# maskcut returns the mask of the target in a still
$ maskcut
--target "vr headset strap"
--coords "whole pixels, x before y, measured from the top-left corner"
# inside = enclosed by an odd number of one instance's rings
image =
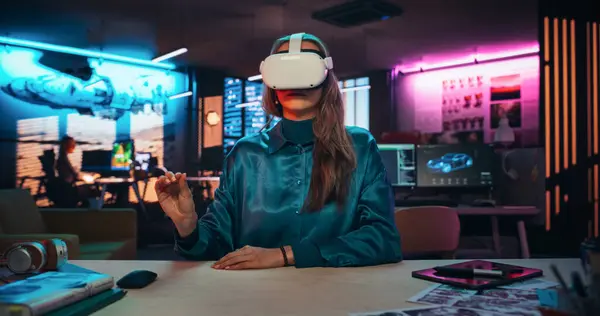
[[[305,33],[295,33],[290,36],[289,47],[289,53],[300,53],[301,49],[302,39]]]

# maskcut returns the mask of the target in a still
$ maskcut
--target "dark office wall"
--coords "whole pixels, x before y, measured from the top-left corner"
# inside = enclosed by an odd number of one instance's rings
[[[391,71],[387,70],[379,70],[368,73],[369,81],[371,86],[370,93],[369,125],[371,134],[379,141],[381,138],[382,133],[396,130],[396,118],[394,102],[394,92],[395,86]]]
[[[593,4],[598,1],[582,0],[578,1],[550,0],[540,2],[539,28],[541,81],[540,88],[541,103],[540,110],[540,137],[545,143],[546,168],[544,172],[546,180],[546,198],[550,202],[547,210],[549,235],[556,241],[556,247],[567,253],[576,255],[579,243],[588,236],[599,236],[598,196],[600,156],[598,152],[599,136],[597,130],[599,115],[598,104],[593,97],[599,89],[599,50],[593,46],[600,42],[600,14]]]
[[[187,137],[186,142],[186,169],[189,174],[193,174],[199,169],[199,159],[203,146],[204,116],[204,102],[205,98],[223,96],[224,92],[224,82],[228,74],[224,70],[205,67],[194,67],[189,70],[193,77],[195,95],[196,97],[188,109],[187,124],[188,128],[186,132]]]

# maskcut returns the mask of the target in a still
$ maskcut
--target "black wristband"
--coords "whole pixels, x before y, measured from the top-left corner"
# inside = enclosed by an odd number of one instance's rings
[[[282,253],[284,261],[284,266],[287,267],[289,266],[289,263],[286,250],[285,250],[284,246],[281,246],[280,249]]]

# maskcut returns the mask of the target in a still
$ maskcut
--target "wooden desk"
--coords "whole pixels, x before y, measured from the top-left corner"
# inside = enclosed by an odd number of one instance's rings
[[[159,280],[144,289],[130,291],[124,299],[94,314],[98,316],[121,315],[167,316],[183,315],[223,316],[262,315],[334,315],[345,316],[351,312],[362,312],[422,306],[405,301],[433,283],[411,278],[411,271],[460,261],[454,260],[426,261],[405,261],[398,264],[375,267],[332,269],[305,269],[285,268],[266,270],[228,271],[210,269],[210,263],[204,262],[126,261],[72,261],[78,265],[119,278],[132,270],[143,269],[151,270],[159,274]],[[568,276],[573,271],[580,271],[579,259],[530,259],[526,260],[498,260],[494,261],[545,269],[545,279],[554,280],[548,268],[551,263],[555,263],[563,275]]]
[[[198,182],[207,181],[215,181],[220,182],[220,177],[212,176],[203,176],[201,177],[187,177],[186,179],[189,181],[200,181]]]
[[[489,216],[491,221],[492,240],[494,245],[494,250],[499,256],[501,252],[499,227],[498,222],[498,216],[506,216],[529,217],[535,216],[539,214],[540,210],[534,207],[526,206],[511,206],[483,207],[460,206],[452,208],[456,210],[459,216]],[[521,256],[524,260],[530,258],[530,254],[525,224],[522,218],[517,221],[517,229],[521,252]],[[399,211],[410,207],[396,207],[395,210]]]
[[[459,216],[489,216],[491,221],[492,231],[492,239],[494,246],[494,250],[499,256],[501,252],[498,218],[500,216],[514,216],[521,217],[517,222],[517,229],[521,252],[521,257],[525,259],[530,258],[530,254],[526,229],[524,221],[522,217],[530,217],[538,215],[541,211],[534,207],[522,206],[524,207],[514,206],[500,206],[491,208],[489,207],[465,207],[460,207],[456,208]]]

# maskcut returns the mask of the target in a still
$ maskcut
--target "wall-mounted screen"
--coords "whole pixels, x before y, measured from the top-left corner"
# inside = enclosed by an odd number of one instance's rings
[[[224,137],[243,137],[243,126],[242,109],[239,104],[243,103],[243,81],[237,78],[225,78],[224,103]]]
[[[1,164],[14,166],[14,173],[10,179],[19,185],[23,179],[23,188],[29,188],[35,196],[44,175],[39,158],[45,149],[57,152],[59,140],[66,135],[73,137],[78,144],[69,158],[75,169],[81,169],[83,151],[112,151],[115,139],[134,139],[138,150],[151,153],[157,158],[160,165],[167,165],[178,158],[174,141],[177,137],[175,122],[179,116],[185,116],[185,108],[188,98],[170,98],[188,89],[187,76],[176,71],[108,60],[7,45],[0,49],[0,103],[2,111],[0,118],[0,132],[6,141],[0,144],[3,153]],[[47,201],[41,200],[37,205],[47,205]],[[150,201],[155,197],[148,195]]]
[[[223,123],[223,149],[226,155],[230,151],[237,140],[243,136],[243,110],[239,106],[243,101],[243,83],[241,79],[227,77],[229,78],[225,78],[224,87],[223,110],[224,114]]]
[[[393,186],[406,187],[411,187],[416,185],[415,147],[413,144],[379,144],[378,147],[385,167],[387,172],[388,179]]]
[[[246,106],[244,108],[244,136],[256,134],[264,127],[267,121],[267,117],[262,107],[262,100],[263,84],[259,82],[246,81],[244,90],[246,95],[244,97]]]
[[[461,187],[476,186],[485,187],[493,185],[492,177],[494,156],[492,148],[485,145],[419,145],[416,150],[418,172],[417,177],[417,185],[420,187]]]
[[[105,173],[111,171],[111,161],[112,151],[104,150],[95,150],[91,151],[83,151],[82,154],[81,171],[88,172]]]
[[[136,153],[135,154],[135,170],[141,171],[148,172],[150,167],[151,161],[151,157],[152,159],[151,153],[147,152],[138,152]]]

